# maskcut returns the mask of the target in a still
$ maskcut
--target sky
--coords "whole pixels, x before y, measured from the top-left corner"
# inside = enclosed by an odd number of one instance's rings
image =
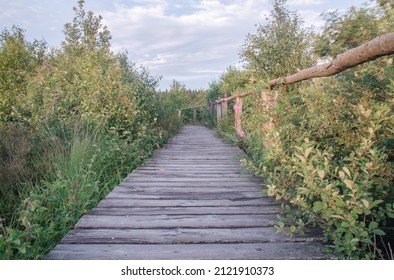
[[[190,89],[205,89],[230,66],[241,67],[241,62],[238,53],[248,33],[256,33],[256,24],[264,24],[272,7],[268,0],[112,0],[86,0],[85,9],[103,17],[102,23],[107,26],[112,36],[111,46],[114,52],[128,52],[129,60],[139,66],[143,66],[154,76],[162,76],[158,90],[164,90],[169,88],[172,81],[177,80]],[[0,31],[15,25],[24,29],[28,40],[43,39],[52,47],[59,47],[64,37],[64,24],[72,21],[74,14],[72,8],[77,5],[77,0],[0,0]],[[312,27],[319,32],[324,25],[324,20],[321,14],[332,10],[346,11],[352,6],[361,7],[366,0],[287,0],[289,10],[296,11],[303,19],[306,27]]]

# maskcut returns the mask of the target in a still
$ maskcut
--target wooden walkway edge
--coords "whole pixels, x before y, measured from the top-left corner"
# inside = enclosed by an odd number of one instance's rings
[[[89,213],[81,218],[75,226],[48,255],[46,259],[155,259],[323,259],[329,257],[321,252],[322,246],[321,239],[313,234],[291,238],[277,233],[273,225],[280,206],[275,200],[262,195],[263,184],[240,166],[239,159],[245,156],[240,149],[224,142],[214,135],[213,131],[201,126],[186,126],[172,140],[167,146],[156,151],[154,155],[122,181],[116,188]]]

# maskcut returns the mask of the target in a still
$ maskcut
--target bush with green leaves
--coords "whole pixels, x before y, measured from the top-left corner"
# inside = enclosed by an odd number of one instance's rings
[[[392,135],[394,127],[392,111],[393,98],[388,104],[374,100],[362,99],[356,100],[345,93],[328,91],[319,84],[304,87],[299,93],[283,93],[277,108],[272,114],[275,124],[271,130],[265,132],[265,137],[269,137],[271,144],[262,149],[264,156],[254,169],[259,173],[263,173],[268,183],[268,194],[287,201],[289,205],[285,221],[291,222],[291,227],[285,227],[285,222],[280,222],[278,228],[293,233],[307,225],[321,226],[328,240],[334,242],[336,254],[345,258],[383,258],[388,252],[384,252],[379,236],[385,235],[381,228],[386,226],[390,218],[394,218],[393,164],[388,158],[393,151],[385,145]]]
[[[3,125],[8,122],[21,121],[21,116],[18,109],[20,105],[20,99],[27,94],[27,87],[29,79],[35,75],[35,71],[42,63],[45,58],[46,44],[42,41],[38,41],[28,42],[25,38],[23,29],[13,26],[11,30],[5,29],[0,35],[0,125]]]
[[[84,213],[94,206],[122,179],[163,143],[162,128],[158,123],[158,117],[155,90],[157,78],[153,77],[144,69],[139,69],[129,62],[126,54],[114,54],[109,50],[111,36],[106,28],[101,25],[101,17],[84,11],[84,0],[78,0],[73,22],[65,25],[66,37],[60,49],[45,50],[45,44],[31,44],[25,41],[22,30],[4,31],[0,41],[1,71],[0,97],[5,97],[0,107],[0,174],[7,179],[0,182],[0,259],[42,259]],[[16,73],[21,75],[16,82],[10,78]]]
[[[291,234],[302,233],[306,226],[316,226],[321,228],[327,241],[333,245],[329,247],[339,258],[354,259],[376,259],[392,257],[392,252],[385,236],[393,223],[394,213],[394,195],[393,191],[394,173],[394,135],[393,110],[394,106],[393,77],[393,57],[389,56],[356,67],[331,78],[318,79],[293,86],[275,88],[279,94],[278,103],[265,104],[260,96],[261,90],[269,88],[265,77],[274,78],[285,74],[289,69],[291,55],[282,59],[272,53],[286,55],[288,41],[282,30],[267,27],[290,26],[297,20],[296,16],[279,17],[283,1],[276,1],[273,13],[278,15],[268,26],[260,27],[256,35],[248,35],[241,56],[253,72],[265,73],[257,77],[256,92],[250,97],[244,99],[243,105],[242,126],[246,136],[233,140],[246,149],[251,159],[242,163],[267,181],[267,193],[283,202],[283,213],[277,224],[277,229]],[[338,53],[360,44],[392,26],[391,1],[379,1],[378,6],[362,9],[353,8],[346,14],[341,16],[333,14],[321,36],[317,38],[315,51],[320,55],[334,56]],[[300,45],[299,56],[312,50],[306,45]],[[294,59],[303,68],[303,60]],[[230,131],[227,127],[219,127],[223,131]],[[355,36],[360,33],[364,39]],[[284,15],[291,15],[284,10]]]
[[[192,123],[193,114],[193,110],[185,110],[181,112],[181,117],[180,119],[178,110],[185,108],[201,105],[205,103],[204,98],[205,96],[203,91],[199,90],[193,90],[187,89],[185,85],[179,81],[173,80],[168,91],[161,92],[157,92],[155,101],[158,118],[158,125],[161,129],[163,134],[166,138],[173,136],[180,128],[184,123]],[[203,115],[199,111],[198,117],[199,120],[203,120]],[[199,110],[202,111],[205,109]]]
[[[254,76],[258,80],[266,80],[273,79],[293,73],[300,69],[311,66],[314,61],[311,45],[313,36],[312,31],[303,27],[303,22],[298,13],[290,11],[286,5],[286,0],[271,0],[273,7],[265,25],[258,24],[256,34],[248,34],[244,42],[239,51],[240,58],[244,62],[246,67]]]

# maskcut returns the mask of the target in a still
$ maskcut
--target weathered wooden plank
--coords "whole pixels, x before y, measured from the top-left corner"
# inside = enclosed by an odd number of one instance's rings
[[[227,190],[223,188],[219,190],[215,189],[208,189],[204,191],[198,188],[169,188],[167,189],[162,187],[156,188],[152,187],[146,188],[134,188],[117,186],[112,192],[115,193],[123,194],[126,196],[136,194],[142,194],[159,196],[162,195],[172,195],[176,196],[193,195],[203,195],[205,198],[208,194],[212,196],[219,195],[223,196],[229,194],[227,195],[235,196],[237,195],[243,197],[245,196],[258,197],[262,194],[258,191],[254,191],[232,190]]]
[[[135,199],[133,200],[142,199],[140,200],[148,199],[150,200],[155,199],[160,200],[164,199],[166,200],[170,199],[179,200],[188,200],[192,199],[197,200],[208,200],[227,199],[231,200],[238,199],[257,199],[262,196],[255,192],[251,193],[244,192],[242,193],[216,193],[212,194],[196,193],[169,193],[157,194],[145,192],[143,193],[112,192],[105,198],[114,198]]]
[[[139,168],[156,169],[178,169],[199,170],[224,171],[231,172],[235,170],[237,171],[241,171],[245,172],[244,168],[243,168],[238,164],[231,164],[233,165],[225,164],[214,164],[216,165],[209,164],[211,165],[205,164],[199,164],[193,165],[191,161],[190,164],[186,166],[182,163],[181,165],[178,161],[178,163],[174,163],[169,161],[160,163],[155,163],[155,165],[151,165],[147,162],[145,161],[143,165]]]
[[[156,207],[221,207],[226,207],[249,206],[257,206],[262,207],[265,205],[278,205],[280,204],[271,198],[243,199],[236,199],[232,200],[226,199],[214,200],[216,199],[208,200],[180,200],[182,199],[174,200],[166,200],[162,199],[158,200],[151,200],[147,199],[143,200],[133,200],[122,197],[117,199],[115,198],[108,198],[108,197],[99,203],[97,207]]]
[[[125,178],[124,182],[142,182],[146,183],[151,182],[180,182],[191,183],[189,182],[198,183],[215,183],[220,182],[222,185],[230,183],[235,183],[239,182],[244,183],[255,183],[257,182],[259,186],[262,186],[260,179],[244,176],[242,177],[238,175],[238,177],[228,177],[223,174],[222,176],[214,177],[207,177],[207,178],[196,176],[180,177],[176,177],[172,175],[168,176],[161,174],[161,177],[156,177],[156,176],[132,174]]]
[[[242,178],[251,175],[237,173],[239,174],[230,173],[232,174],[225,174],[228,176],[223,177],[223,174],[215,173],[207,171],[205,173],[203,172],[184,171],[182,172],[172,171],[174,172],[168,171],[164,172],[162,171],[156,172],[148,171],[144,172],[138,171],[130,174],[125,180],[132,180],[135,178],[139,179],[143,177],[148,178],[151,180],[154,178],[160,180],[163,178],[167,180],[170,178],[179,178],[194,179],[194,181],[198,181],[200,179],[212,178],[213,179],[219,179],[221,178],[225,180],[230,180],[232,179],[241,180],[237,178]]]
[[[130,244],[59,244],[56,249],[48,255],[47,259],[68,259],[91,260],[161,260],[169,259],[176,260],[191,260],[195,259],[208,260],[212,259],[227,260],[234,259],[257,260],[262,260],[266,259],[273,260],[314,259],[325,259],[331,256],[321,253],[322,244],[313,242],[300,243],[257,243],[235,244],[158,244],[152,245],[146,244],[142,245]]]
[[[88,229],[99,228],[103,229],[110,228],[126,228],[131,229],[144,228],[148,229],[161,228],[222,228],[236,227],[238,228],[259,227],[268,227],[272,226],[276,216],[272,214],[252,214],[250,215],[206,215],[202,216],[188,215],[183,215],[171,216],[165,215],[143,216],[132,215],[130,216],[90,215],[85,215],[79,220],[75,226],[75,228],[81,228]]]
[[[120,188],[120,189],[129,190],[138,189],[141,191],[148,190],[154,190],[154,189],[171,191],[172,190],[187,190],[199,192],[209,191],[216,191],[220,192],[225,190],[230,192],[237,191],[262,192],[264,187],[258,184],[256,186],[252,183],[246,183],[236,184],[230,182],[228,185],[225,183],[221,185],[219,184],[208,183],[184,182],[158,182],[128,182],[124,181],[119,184],[114,190]]]
[[[313,235],[289,237],[282,234],[277,234],[273,227],[261,227],[257,228],[213,228],[191,229],[184,228],[166,229],[91,229],[87,230],[76,229],[66,236],[61,242],[65,244],[76,244],[80,243],[87,244],[193,244],[214,243],[218,244],[231,243],[247,243],[302,242],[321,241],[321,238],[317,238]]]
[[[259,206],[226,207],[138,207],[128,208],[119,206],[115,207],[97,207],[93,209],[89,212],[89,215],[109,215],[113,216],[138,215],[238,215],[261,214],[274,214],[279,213],[280,207],[276,205],[267,206],[263,207]]]
[[[262,190],[262,186],[260,183],[256,182],[208,182],[210,181],[202,182],[197,181],[191,182],[181,182],[183,181],[177,182],[153,182],[155,181],[147,182],[140,182],[126,181],[122,181],[119,186],[130,187],[141,187],[139,188],[148,187],[191,187],[189,188],[196,187],[207,187],[216,188],[224,187],[229,189],[239,187],[250,187],[252,191],[254,189]]]

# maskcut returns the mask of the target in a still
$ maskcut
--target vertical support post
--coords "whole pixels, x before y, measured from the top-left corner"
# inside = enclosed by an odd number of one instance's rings
[[[222,116],[225,120],[227,118],[228,110],[228,101],[223,101],[222,104]]]
[[[221,108],[222,110],[222,106],[221,102],[217,102],[216,105],[216,111],[217,123],[218,125],[221,120],[222,112]]]
[[[181,117],[182,110],[178,110],[178,117]]]
[[[277,103],[278,97],[278,91],[263,90],[261,93],[262,100],[263,102],[264,114],[270,118],[262,124],[264,130],[266,135],[267,135],[266,139],[264,140],[264,144],[267,148],[268,147],[272,146],[273,143],[269,139],[273,138],[268,135],[273,131],[274,123],[271,118],[274,118],[274,114],[272,112]]]
[[[244,136],[244,132],[242,130],[241,120],[242,116],[242,98],[238,96],[236,99],[236,102],[234,106],[234,110],[235,126],[236,131],[239,136],[242,137]]]
[[[197,109],[195,108],[193,108],[193,125],[196,125],[197,119]]]

